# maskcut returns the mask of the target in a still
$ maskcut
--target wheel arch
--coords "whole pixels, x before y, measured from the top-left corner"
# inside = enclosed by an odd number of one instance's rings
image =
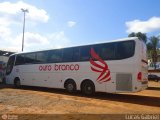
[[[20,78],[19,77],[15,77],[14,80],[14,84],[16,81],[20,81]]]

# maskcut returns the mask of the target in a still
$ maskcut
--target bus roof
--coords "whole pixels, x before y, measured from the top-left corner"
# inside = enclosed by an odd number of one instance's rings
[[[40,50],[25,52],[21,52],[13,54],[10,56],[18,54],[22,54],[25,53],[23,54],[27,53],[31,53],[44,51],[53,50],[60,49],[69,48],[78,47],[92,45],[100,44],[107,43],[117,42],[124,41],[132,40],[136,40],[139,38],[137,37],[129,37],[127,38],[118,39],[114,40],[110,40],[102,42],[92,43],[94,44],[89,43],[91,44],[80,45],[76,46],[72,46],[60,48],[54,48],[56,49],[52,48],[54,49],[48,49]]]

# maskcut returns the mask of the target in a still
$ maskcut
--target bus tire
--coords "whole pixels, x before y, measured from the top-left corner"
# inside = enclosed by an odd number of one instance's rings
[[[20,88],[21,86],[20,79],[19,78],[15,78],[14,82],[14,86],[17,88]]]
[[[93,95],[95,92],[95,87],[94,83],[90,80],[84,80],[86,81],[82,82],[81,89],[82,93],[84,93],[86,95]]]
[[[76,91],[76,82],[75,84],[74,80],[70,79],[66,81],[64,85],[65,88],[67,92],[72,93]]]

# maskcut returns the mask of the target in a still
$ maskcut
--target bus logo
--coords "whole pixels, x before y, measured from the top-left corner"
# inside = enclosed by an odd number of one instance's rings
[[[110,71],[106,62],[99,57],[99,55],[97,55],[97,54],[94,50],[92,47],[90,52],[91,54],[90,62],[91,64],[91,70],[95,72],[100,73],[100,74],[97,79],[96,81],[100,83],[110,81],[111,80]],[[97,62],[93,61],[95,60],[99,61]]]

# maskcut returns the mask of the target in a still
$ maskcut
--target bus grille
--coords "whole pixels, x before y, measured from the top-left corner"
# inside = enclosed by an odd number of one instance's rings
[[[116,74],[116,90],[123,91],[132,91],[132,75],[130,74],[125,74],[120,73]]]

